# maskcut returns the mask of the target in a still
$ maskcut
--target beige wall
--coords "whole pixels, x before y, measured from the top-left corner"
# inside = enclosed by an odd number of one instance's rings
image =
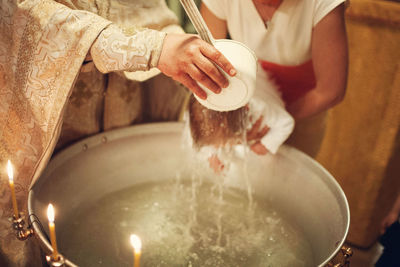
[[[334,175],[343,188],[348,198],[351,212],[351,223],[348,241],[362,247],[367,247],[373,244],[379,236],[380,223],[383,217],[387,212],[399,191],[400,185],[400,34],[400,3],[375,0],[352,0],[346,14],[349,42],[350,57],[348,89],[345,101],[332,110],[329,115],[327,132],[317,159]]]

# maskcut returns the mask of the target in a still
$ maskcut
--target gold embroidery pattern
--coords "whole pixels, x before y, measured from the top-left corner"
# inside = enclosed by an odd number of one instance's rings
[[[16,172],[16,191],[20,208],[25,209],[28,188],[34,173],[38,174],[48,159],[47,154],[51,151],[57,138],[56,131],[60,124],[60,115],[64,109],[65,103],[82,62],[88,50],[100,31],[110,23],[91,13],[84,11],[74,11],[52,1],[38,0],[23,1],[19,4],[11,0],[3,1],[0,11],[1,23],[1,32],[6,32],[10,39],[0,39],[0,73],[1,81],[0,96],[2,100],[0,107],[0,174],[0,194],[4,201],[0,207],[0,249],[17,266],[29,266],[29,258],[24,255],[26,243],[18,242],[11,231],[8,219],[11,215],[9,199],[9,189],[4,167],[7,159],[13,160]]]
[[[153,67],[156,67],[161,49],[165,33],[153,30],[145,29],[138,31],[133,31],[134,35],[126,35],[126,31],[120,29],[120,28],[113,24],[103,31],[94,43],[90,51],[95,65],[102,73],[106,73],[114,71],[125,71],[148,70]]]

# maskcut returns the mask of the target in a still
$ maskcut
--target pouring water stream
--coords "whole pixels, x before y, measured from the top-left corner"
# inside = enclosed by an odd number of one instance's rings
[[[201,38],[203,40],[212,45],[214,45],[215,41],[210,31],[202,17],[194,1],[192,0],[180,0],[183,7],[190,20]],[[251,212],[253,204],[252,194],[252,190],[249,183],[248,178],[247,169],[247,165],[244,159],[243,159],[242,163],[244,178],[247,185],[247,189],[249,205],[249,211]],[[224,153],[228,155],[228,161],[233,157],[232,153],[231,148],[228,148],[229,151],[222,151],[227,149],[219,147],[217,152],[219,154]],[[245,144],[246,142],[245,126],[243,125],[241,129],[243,133],[240,138],[242,144]],[[223,184],[220,182],[218,182],[220,196],[222,199],[223,189]],[[203,110],[203,114],[206,111],[212,116],[217,111],[212,111]],[[235,118],[239,119],[246,117],[241,114]],[[221,218],[218,218],[219,224],[221,227]],[[247,152],[245,152],[244,158],[248,157],[246,156]],[[223,115],[229,116],[226,113]],[[235,112],[239,112],[241,111],[232,111]],[[219,117],[218,115],[214,117]],[[188,111],[191,112],[191,109]],[[244,109],[242,112],[245,112]],[[224,174],[220,174],[221,176]],[[203,115],[206,116],[206,114]]]

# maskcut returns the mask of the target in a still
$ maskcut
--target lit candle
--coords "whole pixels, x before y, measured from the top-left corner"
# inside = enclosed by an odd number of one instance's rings
[[[58,259],[58,253],[56,239],[55,226],[54,222],[55,214],[54,209],[52,204],[49,204],[48,206],[47,213],[49,224],[50,237],[51,243],[53,250],[53,259]]]
[[[130,237],[130,241],[132,246],[134,250],[134,267],[140,267],[140,262],[141,250],[141,246],[142,246],[140,238],[136,235],[132,234]]]
[[[18,207],[16,199],[14,184],[13,175],[13,167],[9,159],[7,165],[7,170],[8,174],[10,187],[11,191],[12,202],[14,214],[15,218],[18,219],[19,217]]]

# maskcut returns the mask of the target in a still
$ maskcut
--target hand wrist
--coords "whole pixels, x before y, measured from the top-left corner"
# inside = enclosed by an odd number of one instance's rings
[[[155,44],[150,62],[150,68],[154,68],[158,66],[158,64],[161,54],[162,48],[164,44],[165,39],[167,35],[167,33],[163,32],[157,32],[157,35],[159,36],[156,37],[158,40]]]

